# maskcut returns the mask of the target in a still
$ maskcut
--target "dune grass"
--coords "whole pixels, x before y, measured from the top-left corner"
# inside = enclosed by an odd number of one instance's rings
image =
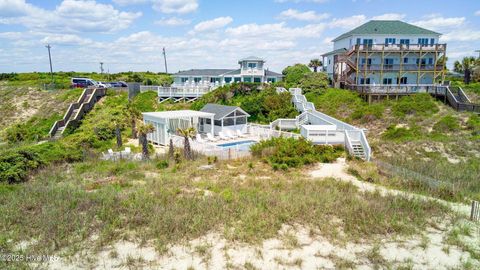
[[[29,182],[13,186],[0,185],[0,232],[0,247],[7,252],[15,252],[15,245],[25,240],[32,244],[22,252],[71,255],[81,250],[101,247],[125,238],[144,243],[152,239],[160,252],[165,251],[168,244],[198,237],[214,230],[222,231],[226,239],[258,244],[262,240],[275,236],[283,224],[300,224],[307,225],[334,241],[369,238],[382,235],[409,235],[420,232],[436,218],[444,219],[451,214],[441,205],[431,202],[423,202],[397,197],[383,197],[375,193],[361,193],[352,185],[331,180],[315,181],[306,178],[299,170],[276,172],[259,160],[252,160],[250,165],[244,161],[217,163],[214,170],[198,170],[197,166],[207,163],[206,159],[190,163],[180,163],[164,169],[157,169],[156,160],[147,163],[95,161],[88,161],[64,166],[48,167]],[[332,224],[332,220],[341,220],[340,224]]]

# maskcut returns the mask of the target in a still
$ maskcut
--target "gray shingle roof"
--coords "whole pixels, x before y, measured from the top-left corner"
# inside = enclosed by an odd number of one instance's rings
[[[341,39],[348,37],[352,35],[367,35],[371,34],[390,35],[388,34],[395,35],[440,35],[442,34],[433,31],[410,24],[401,21],[395,20],[372,20],[348,32],[341,35],[333,40],[334,42]]]
[[[250,116],[250,115],[237,106],[229,106],[210,103],[204,106],[200,111],[204,112],[213,113],[215,114],[214,120],[219,120],[223,118],[231,113],[237,109],[244,113],[248,116]]]
[[[322,56],[326,56],[334,54],[343,53],[347,51],[345,48],[339,48],[341,49],[334,50],[327,53],[320,55]]]
[[[279,73],[274,72],[269,70],[265,70],[265,76],[273,76],[280,77],[284,77],[284,75]]]
[[[244,58],[240,60],[239,61],[239,62],[246,61],[261,61],[265,62],[266,61],[258,57],[254,56],[250,56],[245,58]]]
[[[236,70],[230,69],[190,69],[192,70],[182,71],[179,72],[173,75],[177,76],[219,76],[225,73],[234,71]]]

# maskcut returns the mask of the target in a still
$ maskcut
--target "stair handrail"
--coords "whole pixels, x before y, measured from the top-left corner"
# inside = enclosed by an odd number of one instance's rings
[[[365,157],[366,161],[370,161],[371,155],[371,148],[366,137],[364,130],[360,130],[360,141],[362,145],[363,149],[364,147]]]
[[[353,155],[354,151],[353,150],[353,146],[351,142],[351,139],[348,133],[348,130],[344,130],[345,142],[345,147],[347,150],[347,152]]]
[[[62,131],[62,135],[68,127],[69,126],[78,121],[82,119],[85,114],[93,107],[94,102],[98,96],[104,95],[106,89],[102,88],[96,88],[91,91],[91,94],[89,98],[85,103],[85,97],[82,98],[84,99],[79,99],[79,101],[84,101],[80,105],[76,114],[73,118],[68,120],[65,125],[65,129]]]
[[[85,88],[77,101],[78,102],[72,103],[70,104],[62,119],[55,122],[49,132],[49,136],[52,138],[60,127],[61,122],[64,127],[74,110],[78,108],[80,102],[85,98],[87,94],[88,88]]]
[[[458,94],[464,98],[468,103],[472,103],[472,102],[468,96],[466,95],[464,91],[461,87],[457,86],[458,90]]]

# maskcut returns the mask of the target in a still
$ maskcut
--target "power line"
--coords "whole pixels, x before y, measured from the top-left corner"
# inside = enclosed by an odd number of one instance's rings
[[[48,49],[49,61],[50,65],[51,81],[52,85],[54,82],[53,71],[52,64],[51,55],[51,51],[50,53],[51,48],[50,44],[47,44],[46,47]]]

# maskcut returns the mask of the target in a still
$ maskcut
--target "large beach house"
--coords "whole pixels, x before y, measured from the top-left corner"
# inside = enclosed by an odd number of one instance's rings
[[[254,56],[248,57],[237,61],[241,68],[235,69],[193,69],[185,71],[181,71],[173,75],[175,84],[178,85],[188,85],[192,84],[197,85],[222,85],[239,82],[264,83],[282,81],[283,75],[269,70],[265,68],[265,60]]]
[[[397,20],[372,20],[334,39],[333,51],[323,54],[324,71],[326,71],[335,86],[352,89],[359,87],[363,88],[371,86],[382,86],[390,87],[394,85],[431,85],[443,83],[445,76],[445,70],[446,44],[440,44],[439,39],[441,34],[436,32]]]
[[[165,87],[155,87],[158,92],[159,100],[161,102],[172,99],[175,101],[185,100],[183,101],[191,101],[195,100],[204,94],[221,86],[230,84],[243,82],[256,83],[273,83],[283,80],[283,75],[269,70],[265,66],[266,61],[255,56],[251,56],[237,61],[240,66],[238,69],[191,69],[173,74],[174,82],[171,86]]]

